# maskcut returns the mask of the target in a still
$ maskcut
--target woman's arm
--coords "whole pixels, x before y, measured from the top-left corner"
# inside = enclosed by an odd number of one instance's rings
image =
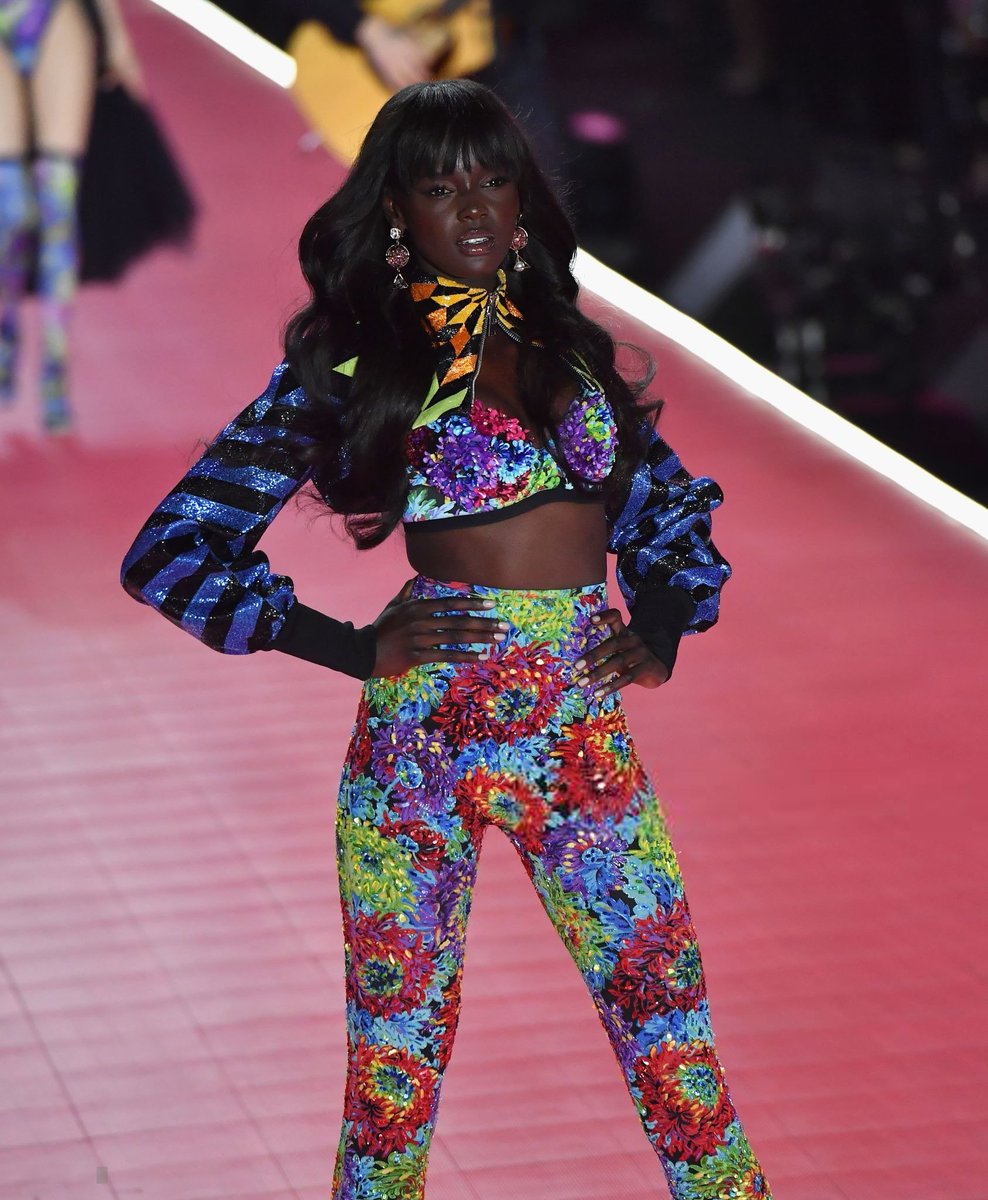
[[[355,0],[287,0],[290,12],[298,21],[317,20],[325,26],[337,41],[359,47],[365,54],[371,66],[388,88],[395,91],[413,82],[423,82],[432,77],[431,61],[417,39],[400,26],[380,16],[364,12],[363,5]],[[414,15],[415,6],[409,5],[409,19]]]
[[[631,616],[629,626],[671,671],[681,635],[707,630],[718,619],[720,591],[732,570],[711,540],[711,511],[724,500],[720,487],[711,479],[690,477],[675,453],[653,429],[644,459],[634,473],[622,511],[611,527],[609,549],[617,554],[617,579]]]
[[[107,70],[113,81],[119,83],[137,98],[144,99],[146,92],[142,69],[117,0],[93,0],[102,30],[105,46],[105,55]]]
[[[729,565],[710,540],[710,512],[722,502],[722,491],[711,478],[691,478],[669,446],[652,430],[646,454],[634,473],[621,512],[611,526],[608,548],[617,554],[617,579],[631,616],[626,626],[618,609],[609,609],[593,617],[598,626],[608,628],[608,636],[575,664],[580,684],[592,686],[599,697],[604,697],[631,683],[654,689],[667,681],[673,671],[682,634],[704,631],[717,621],[720,590],[731,574]]]
[[[123,561],[123,588],[210,647],[233,655],[275,648],[365,679],[375,666],[375,627],[357,630],[297,602],[291,578],[271,572],[267,557],[254,549],[265,529],[310,476],[299,452],[308,443],[298,432],[298,419],[307,400],[284,364],[277,368],[265,392],[221,432],[202,457],[152,513]]]

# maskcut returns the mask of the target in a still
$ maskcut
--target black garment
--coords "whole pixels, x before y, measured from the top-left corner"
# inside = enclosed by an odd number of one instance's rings
[[[78,202],[80,229],[80,277],[82,281],[116,281],[132,263],[160,244],[185,244],[191,237],[197,209],[177,163],[149,108],[133,98],[122,86],[97,91],[88,146],[83,161]]]

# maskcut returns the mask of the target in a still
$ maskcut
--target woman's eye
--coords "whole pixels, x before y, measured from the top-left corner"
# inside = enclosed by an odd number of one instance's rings
[[[427,190],[427,195],[432,196],[442,196],[450,194],[451,189],[447,185],[441,184],[437,184]]]
[[[507,177],[501,176],[495,176],[487,181],[486,186],[494,188],[498,188],[504,186],[510,182]]]

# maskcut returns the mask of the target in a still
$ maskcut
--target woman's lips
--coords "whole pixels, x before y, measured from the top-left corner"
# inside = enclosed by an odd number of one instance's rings
[[[495,245],[494,235],[480,230],[475,232],[467,233],[458,238],[456,244],[460,252],[468,256],[483,255],[489,253]]]

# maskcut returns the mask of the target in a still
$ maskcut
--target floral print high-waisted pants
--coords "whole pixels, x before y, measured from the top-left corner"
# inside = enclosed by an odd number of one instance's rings
[[[492,614],[509,623],[508,637],[479,662],[429,665],[365,684],[344,770],[338,809],[337,845],[345,941],[349,1064],[342,1133],[333,1188],[333,1200],[416,1200],[423,1196],[428,1151],[458,1018],[466,927],[482,837],[488,824],[502,828],[517,850],[555,927],[585,980],[675,1200],[770,1200],[769,1190],[735,1112],[713,1044],[703,972],[678,866],[662,813],[632,744],[618,697],[599,700],[574,682],[573,663],[602,636],[590,617],[607,606],[604,584],[552,591],[516,591],[438,582],[419,577],[412,588],[414,597],[491,596],[497,601]]]

